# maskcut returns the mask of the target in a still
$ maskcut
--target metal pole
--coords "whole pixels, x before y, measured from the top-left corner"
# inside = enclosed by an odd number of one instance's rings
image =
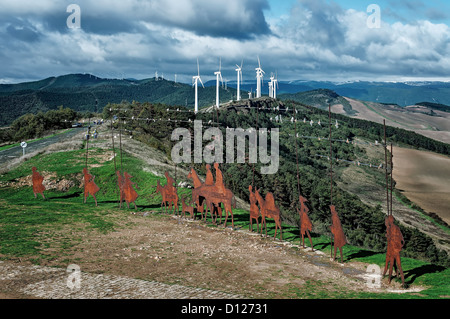
[[[121,140],[122,130],[122,125],[120,120],[120,116],[118,117],[119,123],[119,140],[120,146],[119,144],[120,148],[120,157],[121,171],[123,174],[123,169],[122,152],[122,144]]]
[[[115,174],[117,170],[116,165],[116,161],[115,146],[114,142],[113,125],[113,117],[111,114],[111,134],[112,142],[113,152],[114,168],[114,172]]]
[[[391,190],[390,199],[390,213],[392,216],[392,211],[393,211],[392,207],[393,193],[393,146],[391,142],[391,187],[390,192]]]
[[[384,140],[385,158],[385,171],[386,187],[386,191],[387,209],[387,214],[389,217],[390,213],[389,194],[388,179],[388,174],[387,155],[387,146],[386,131],[386,127],[385,120],[383,120],[384,130]]]
[[[331,107],[329,103],[329,133],[330,151],[330,183],[330,197],[331,205],[333,205],[333,185],[332,187],[333,178],[332,173],[333,175],[332,166],[332,151],[331,132]]]
[[[332,177],[333,172],[332,169],[332,151],[331,132],[331,107],[329,103],[329,132],[330,152],[330,202],[332,206],[333,204],[333,196]],[[333,253],[333,243],[332,238],[333,240],[333,234],[331,234],[330,239],[331,243],[330,244],[331,250],[330,254],[332,259]]]
[[[119,195],[118,202],[120,208],[120,190],[121,186],[119,184],[119,176],[117,176],[116,171],[117,173],[116,160],[115,145],[114,141],[113,126],[113,116],[111,113],[111,134],[113,150],[114,169],[114,174],[116,175],[117,179],[117,184],[119,192]]]
[[[297,185],[299,197],[301,195],[300,190],[301,192],[300,188],[299,169],[298,150],[297,132],[296,117],[296,110],[294,106],[293,110],[294,114],[294,125],[295,129],[294,136],[295,145],[296,155],[296,160],[297,178]]]

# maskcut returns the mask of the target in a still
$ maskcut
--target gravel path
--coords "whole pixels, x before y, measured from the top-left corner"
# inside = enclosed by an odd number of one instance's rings
[[[241,296],[229,294],[222,292],[204,289],[187,287],[179,285],[172,285],[129,278],[121,276],[88,273],[84,272],[68,272],[67,269],[37,266],[24,266],[0,261],[0,286],[11,286],[26,279],[27,284],[21,284],[17,291],[32,298],[57,299],[238,299],[242,298]],[[79,275],[79,281],[75,280],[76,275]],[[75,284],[79,282],[79,287]]]

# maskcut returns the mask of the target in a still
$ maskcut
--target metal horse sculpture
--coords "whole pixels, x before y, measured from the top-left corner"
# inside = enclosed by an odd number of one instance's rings
[[[184,218],[186,216],[186,212],[188,212],[189,213],[191,218],[194,219],[195,219],[194,211],[194,207],[186,204],[185,197],[182,196],[182,211],[180,211],[184,214]]]
[[[274,219],[276,225],[275,230],[274,238],[276,238],[278,227],[280,230],[280,240],[282,240],[282,230],[281,223],[280,212],[279,208],[275,206],[275,203],[273,195],[271,192],[267,193],[265,199],[261,196],[258,189],[256,189],[255,194],[260,207],[262,219],[261,226],[261,232],[264,224],[266,232],[267,237],[267,231],[266,218],[270,218]]]
[[[174,180],[169,176],[168,172],[164,172],[167,180],[167,184],[163,187],[158,179],[157,183],[157,192],[160,192],[162,196],[161,208],[165,205],[165,211],[167,214],[167,205],[169,205],[169,209],[171,213],[176,211],[178,215],[179,210],[178,201],[179,199],[176,188],[173,186]]]
[[[401,265],[400,252],[403,247],[405,242],[402,234],[399,227],[394,224],[394,219],[392,215],[388,215],[385,220],[385,224],[387,228],[386,236],[387,238],[387,245],[386,262],[383,274],[383,278],[387,271],[389,264],[389,285],[391,281],[392,274],[394,266],[396,269],[397,277],[399,277],[399,271],[400,271],[403,287],[405,284],[403,271]]]
[[[198,205],[197,208],[202,206],[204,200],[212,216],[214,209],[220,207],[220,204],[223,203],[226,215],[224,227],[226,227],[229,214],[231,215],[232,221],[232,226],[234,229],[234,220],[232,208],[236,204],[233,204],[234,196],[232,192],[229,189],[218,187],[216,179],[216,185],[207,185],[202,183],[199,178],[195,170],[192,167],[187,177],[193,180],[194,186],[192,193],[192,201]],[[206,217],[207,212],[205,212]]]

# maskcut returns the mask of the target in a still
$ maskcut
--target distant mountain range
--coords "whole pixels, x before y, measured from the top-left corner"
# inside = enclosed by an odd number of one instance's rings
[[[392,104],[396,104],[400,106],[406,106],[413,105],[419,102],[427,102],[450,105],[450,82],[369,82],[365,81],[340,83],[324,81],[305,81],[300,80],[296,81],[279,81],[277,91],[277,95],[288,93],[289,94],[310,91],[318,89],[328,89],[333,91],[342,96],[365,101]],[[256,81],[253,82],[244,82],[241,88],[247,91],[255,91],[256,85]],[[266,80],[263,86],[263,94],[268,94],[268,85]],[[236,81],[227,83],[229,87],[236,87]]]
[[[129,101],[149,102],[194,107],[194,91],[192,85],[153,78],[140,80],[130,79],[106,79],[87,74],[69,74],[61,76],[48,78],[38,81],[14,84],[0,84],[0,125],[7,125],[20,116],[27,113],[35,113],[56,108],[61,105],[72,108],[77,111],[86,111],[101,112],[106,103],[119,103],[124,100]],[[304,103],[313,105],[318,103],[323,105],[328,99],[334,99],[333,104],[342,104],[347,114],[352,115],[351,106],[343,97],[372,102],[391,104],[396,104],[403,107],[421,102],[433,103],[437,105],[450,105],[450,83],[444,82],[355,82],[341,83],[299,80],[290,82],[280,81],[277,90],[277,97],[281,99],[289,99],[300,100]],[[209,81],[205,83],[205,88],[199,87],[199,107],[209,106],[215,103],[215,81]],[[227,88],[220,86],[220,99],[222,103],[236,98],[236,82],[227,82]],[[248,98],[248,92],[255,92],[256,81],[244,82],[241,87],[242,99]],[[263,94],[268,96],[268,86],[266,80],[263,85]],[[299,93],[317,90],[314,94],[307,97]],[[329,91],[319,91],[325,88]],[[318,98],[322,99],[319,103]]]
[[[195,94],[192,85],[153,78],[140,80],[126,79],[106,79],[87,74],[71,74],[63,76],[52,77],[38,81],[15,84],[0,84],[0,125],[7,125],[23,114],[55,109],[59,106],[69,107],[77,111],[101,112],[107,103],[119,103],[125,100],[130,101],[148,102],[193,107],[195,98]],[[199,86],[199,107],[210,106],[215,103],[216,89],[212,87],[204,87]],[[236,92],[233,88],[224,89],[220,88],[221,103],[229,101]]]

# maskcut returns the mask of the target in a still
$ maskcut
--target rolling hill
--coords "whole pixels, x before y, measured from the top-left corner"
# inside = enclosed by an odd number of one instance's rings
[[[437,104],[422,102],[417,105],[410,105],[403,107],[396,104],[370,102],[347,97],[343,97],[331,90],[327,89],[320,89],[311,91],[292,94],[282,94],[278,96],[282,100],[291,100],[316,107],[324,110],[328,110],[328,104],[331,104],[332,112],[381,124],[386,120],[386,125],[405,129],[448,144],[450,143],[450,113],[446,111],[446,105]]]
[[[160,103],[171,105],[178,105],[192,108],[194,104],[194,91],[191,85],[153,78],[140,80],[132,79],[111,79],[101,78],[88,74],[69,74],[36,81],[14,84],[0,84],[0,126],[8,125],[15,119],[24,114],[55,109],[60,105],[71,108],[77,111],[96,111],[100,112],[107,103],[119,103],[124,100],[129,101]],[[338,96],[352,99],[392,105],[407,106],[418,104],[428,107],[438,106],[438,110],[442,110],[442,106],[450,105],[450,83],[446,82],[369,82],[365,81],[338,83],[326,81],[280,81],[277,90],[279,98],[297,100],[296,94],[319,90],[332,90],[336,96],[332,99],[338,99],[348,115],[355,115],[348,102]],[[202,107],[215,104],[215,81],[205,82],[205,88],[199,87],[199,104]],[[236,97],[235,81],[229,81],[226,89],[220,88],[221,103],[228,101]],[[247,97],[249,91],[255,92],[255,81],[244,81],[241,87],[243,99]],[[304,102],[313,105],[317,103],[316,99],[321,96],[311,96],[309,102],[302,97]],[[268,94],[267,79],[262,86],[263,96]]]
[[[405,106],[412,105],[421,102],[437,103],[441,104],[450,105],[450,82],[376,82],[360,81],[339,83],[326,81],[307,81],[299,80],[297,81],[280,81],[277,90],[278,94],[290,94],[315,90],[320,89],[328,89],[334,91],[339,95],[349,97],[355,99],[380,103],[396,104],[404,107]],[[244,82],[242,88],[248,91],[252,90],[255,91],[256,84],[251,82]],[[268,86],[266,81],[263,86],[263,94],[268,94]],[[236,82],[231,82],[227,85],[235,87]]]
[[[109,103],[119,103],[124,100],[130,101],[148,102],[193,107],[195,98],[194,91],[191,85],[153,78],[141,80],[117,79],[104,79],[88,74],[70,74],[65,76],[51,77],[40,81],[15,84],[6,84],[0,85],[0,126],[9,124],[17,118],[24,114],[55,109],[59,106],[68,107],[76,111],[82,111],[101,112],[104,106]],[[214,87],[199,87],[199,106],[202,107],[214,104],[216,91]],[[236,92],[234,88],[220,89],[221,102],[229,101]]]

